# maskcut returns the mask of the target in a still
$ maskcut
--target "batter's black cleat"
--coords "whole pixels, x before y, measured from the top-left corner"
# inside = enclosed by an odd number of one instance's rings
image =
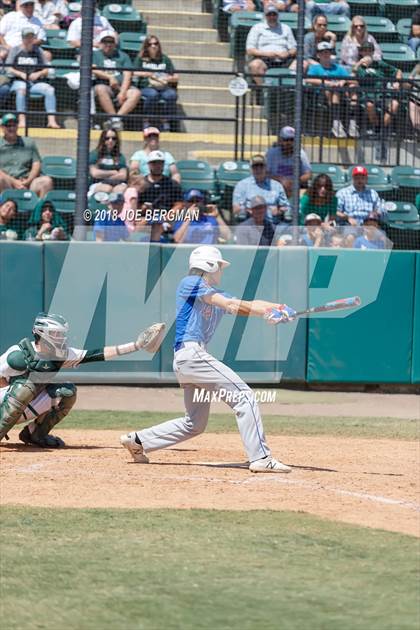
[[[31,434],[27,425],[19,434],[19,439],[24,443],[29,445],[33,445],[44,448],[61,448],[65,446],[65,444],[63,440],[57,436],[47,434],[46,436],[41,437],[37,437],[36,434]]]

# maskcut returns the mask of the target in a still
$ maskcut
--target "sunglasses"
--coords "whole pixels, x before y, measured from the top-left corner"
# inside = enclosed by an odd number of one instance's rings
[[[275,12],[269,12],[265,14],[268,16],[275,16],[279,15]]]
[[[365,29],[365,25],[359,24],[355,24],[354,27],[355,28]]]
[[[117,138],[118,137],[114,135],[112,136],[105,136],[105,139],[108,140],[116,140]]]
[[[149,42],[148,46],[159,46],[159,42]]]
[[[116,42],[112,39],[105,39],[101,41],[103,42],[101,43],[108,45],[114,44]]]

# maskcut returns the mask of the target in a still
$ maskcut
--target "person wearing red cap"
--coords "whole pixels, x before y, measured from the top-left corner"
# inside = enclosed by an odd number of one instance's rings
[[[337,218],[343,225],[348,224],[352,226],[357,226],[361,225],[366,217],[372,213],[382,214],[382,202],[377,192],[367,186],[368,176],[368,171],[364,166],[358,165],[353,168],[352,173],[352,177],[353,183],[337,192]]]
[[[144,147],[134,152],[130,159],[129,168],[130,185],[134,186],[141,192],[145,182],[145,177],[151,172],[148,163],[148,158],[151,152],[161,150],[165,157],[163,175],[171,177],[171,179],[179,184],[181,181],[181,177],[176,165],[175,160],[171,153],[164,151],[160,148],[160,130],[156,127],[149,127],[143,130]]]

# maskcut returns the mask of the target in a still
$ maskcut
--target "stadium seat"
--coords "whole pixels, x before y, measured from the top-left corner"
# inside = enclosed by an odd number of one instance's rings
[[[419,220],[419,214],[414,204],[406,202],[392,202],[386,202],[385,208],[387,213],[387,222],[391,224],[396,223],[417,223]]]
[[[402,19],[398,20],[397,25],[397,30],[399,37],[400,41],[405,44],[407,43],[410,35],[411,29],[411,19],[407,18]]]
[[[119,42],[121,50],[129,55],[133,59],[137,56],[144,41],[146,37],[146,33],[130,32],[124,32],[119,34]]]
[[[392,22],[396,23],[399,19],[406,18],[410,18],[416,9],[419,8],[419,4],[418,0],[380,0],[383,6],[384,12],[385,17],[389,18]]]
[[[42,160],[42,173],[49,176],[53,179],[55,188],[71,189],[74,188],[76,177],[76,161],[74,158],[66,156],[45,156]]]
[[[416,196],[420,190],[420,168],[411,167],[409,166],[397,166],[392,169],[391,177],[391,181],[398,189],[398,199],[402,201],[407,201],[413,203],[415,202]]]
[[[339,15],[328,15],[328,29],[336,34],[338,40],[342,40],[346,34],[349,30],[350,26],[350,21],[347,17]]]
[[[183,190],[185,191],[192,188],[196,188],[204,192],[207,192],[213,195],[216,195],[216,180],[214,171],[210,164],[201,160],[179,160],[176,164],[181,176],[181,185]]]
[[[388,42],[386,43],[398,42],[398,34],[397,30],[395,26],[388,18],[376,16],[363,16],[367,26],[369,33],[373,35],[378,42]]]
[[[77,49],[70,45],[66,39],[67,31],[60,31],[56,30],[55,33],[64,33],[65,37],[58,36],[54,36],[48,37],[46,43],[41,47],[46,50],[47,50],[51,53],[53,57],[59,57],[63,59],[75,59],[77,53]]]
[[[272,68],[267,71],[264,77],[263,85],[267,87],[264,91],[264,108],[269,127],[269,133],[273,133],[277,134],[280,120],[285,124],[293,124],[293,118],[296,78],[295,73],[291,72],[288,68]],[[273,89],[281,85],[281,90]]]
[[[394,191],[396,187],[394,183],[391,183],[389,178],[386,174],[383,168],[375,165],[364,164],[364,165],[368,172],[368,185],[379,193],[389,192]],[[352,176],[351,173],[353,167],[350,167],[347,172],[347,176],[350,182]]]
[[[312,163],[311,168],[313,175],[313,179],[320,174],[326,174],[331,178],[334,190],[337,190],[347,185],[347,181],[346,174],[340,166],[334,164],[324,163]]]
[[[130,5],[122,4],[115,4],[107,4],[101,12],[102,16],[108,19],[111,24],[116,31],[119,32],[133,31],[139,33],[146,33],[147,27],[146,23],[144,22],[140,13]]]
[[[44,198],[45,201],[51,201],[54,205],[57,211],[58,212],[64,214],[74,214],[75,208],[76,193],[72,191],[68,190],[52,190],[47,193]]]
[[[235,185],[241,180],[249,176],[250,174],[250,166],[248,161],[243,161],[239,160],[237,161],[225,161],[219,166],[216,172],[217,183],[222,197],[222,207],[230,210],[232,205],[232,195]]]
[[[15,201],[17,204],[17,208],[19,213],[27,213],[33,211],[40,200],[38,196],[34,192],[29,190],[5,189],[1,194],[2,200],[6,201],[10,199]]]
[[[352,18],[356,15],[362,15],[363,17],[370,16],[377,16],[380,12],[380,5],[378,0],[348,0],[348,4],[350,5],[351,13]]]
[[[415,52],[407,45],[399,43],[381,43],[380,45],[382,52],[384,61],[404,71],[410,71],[414,66],[416,62]]]

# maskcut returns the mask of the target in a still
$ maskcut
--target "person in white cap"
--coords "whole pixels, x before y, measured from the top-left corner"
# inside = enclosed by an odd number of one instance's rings
[[[22,31],[24,28],[31,27],[34,29],[35,35],[34,45],[40,46],[46,41],[47,37],[41,21],[34,14],[35,3],[34,0],[20,0],[18,10],[9,12],[2,17],[0,21],[0,45],[8,49],[21,45],[22,41]]]
[[[100,48],[100,43],[99,39],[102,31],[113,31],[118,43],[118,35],[107,18],[101,15],[98,9],[95,10],[93,29],[93,40],[92,44],[93,48]],[[70,45],[76,48],[80,48],[82,28],[82,18],[78,17],[71,23],[67,33],[67,40]]]
[[[181,183],[181,177],[176,165],[175,159],[171,153],[160,149],[160,130],[156,127],[148,127],[143,130],[144,147],[134,152],[130,159],[129,168],[130,185],[134,186],[140,191],[142,190],[145,182],[145,178],[150,172],[148,164],[148,157],[152,151],[160,150],[164,153],[165,159],[164,164],[163,175],[169,176],[177,183]]]
[[[220,250],[213,246],[203,245],[193,250],[189,258],[189,273],[179,283],[176,293],[176,331],[174,347],[174,370],[181,386],[184,390],[185,415],[149,428],[121,436],[120,442],[130,453],[136,463],[148,463],[147,453],[173,446],[198,435],[206,429],[210,410],[210,401],[215,398],[222,400],[234,411],[242,441],[249,461],[249,471],[257,473],[288,473],[292,469],[273,457],[265,437],[260,411],[253,391],[236,373],[209,353],[206,348],[225,313],[265,318],[268,323],[276,324],[290,322],[295,316],[296,312],[285,304],[279,305],[264,300],[242,301],[217,288],[221,281],[223,270],[231,264],[222,258]]]
[[[281,23],[279,19],[279,12],[277,8],[274,4],[270,3],[264,7],[265,18],[262,22],[252,26],[248,34],[246,42],[246,53],[251,59],[249,63],[249,71],[253,76],[254,81],[258,85],[262,85],[264,76],[268,68],[289,66],[296,56],[297,44],[291,29],[288,25]]]
[[[252,12],[256,11],[256,7],[253,0],[223,0],[223,11],[227,13],[234,13],[240,11],[248,11]]]
[[[278,134],[278,145],[272,147],[268,150],[266,155],[268,175],[282,184],[289,199],[292,193],[293,181],[294,151],[294,147],[295,129],[289,125],[281,128]],[[312,174],[309,158],[302,147],[300,159],[300,185],[303,189],[307,187]]]

